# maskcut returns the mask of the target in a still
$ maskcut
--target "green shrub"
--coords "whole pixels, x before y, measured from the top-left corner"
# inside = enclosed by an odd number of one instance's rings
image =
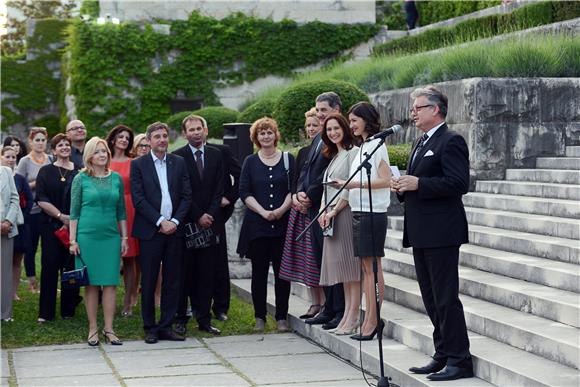
[[[252,123],[258,119],[266,116],[271,118],[273,115],[273,111],[274,107],[275,99],[266,97],[259,99],[244,109],[241,113],[239,118],[240,122]]]
[[[419,22],[421,26],[423,26],[474,12],[501,4],[501,1],[497,0],[484,0],[482,1],[416,1],[417,7],[420,17]]]
[[[195,114],[191,111],[186,111],[182,112],[179,112],[171,116],[165,120],[165,123],[172,129],[178,133],[181,133],[182,129],[181,127],[181,123],[185,117],[189,115],[190,114]]]
[[[572,1],[559,1],[551,2],[543,1],[521,7],[508,14],[497,14],[464,21],[453,26],[447,27],[432,28],[418,34],[397,39],[375,47],[373,53],[375,55],[413,53],[432,50],[438,48],[485,38],[547,24],[558,21],[572,19],[580,16],[580,2]],[[420,3],[441,3],[450,4],[454,2],[422,2]]]
[[[88,15],[92,18],[97,18],[99,15],[100,11],[99,0],[83,0],[81,4],[80,12],[79,10],[80,15]]]
[[[299,140],[301,132],[304,126],[304,113],[314,106],[316,97],[323,92],[334,91],[340,96],[342,103],[342,107],[343,113],[347,111],[352,104],[361,101],[369,101],[368,97],[365,92],[353,84],[337,80],[322,80],[318,81],[301,83],[291,86],[282,92],[275,104],[273,114],[279,126],[283,141],[288,142],[295,142]]]
[[[387,147],[389,157],[389,161],[391,166],[397,166],[401,170],[407,170],[407,164],[408,158],[410,154],[412,145],[410,142],[405,144],[389,145]]]
[[[240,112],[225,107],[217,106],[210,106],[192,112],[192,113],[203,117],[207,122],[210,138],[223,138],[223,123],[231,123],[238,122]]]

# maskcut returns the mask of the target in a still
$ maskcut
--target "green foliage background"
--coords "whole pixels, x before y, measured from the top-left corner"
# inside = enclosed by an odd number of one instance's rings
[[[175,114],[168,118],[166,122],[170,128],[178,132],[182,132],[181,123],[185,117],[191,114],[197,115],[203,117],[206,121],[208,126],[210,138],[221,138],[223,135],[223,123],[233,123],[238,121],[240,113],[237,111],[221,106],[211,106],[193,111],[181,112]]]
[[[119,25],[76,22],[70,38],[72,91],[76,98],[77,114],[94,133],[101,134],[115,124],[122,122],[141,132],[149,123],[170,116],[169,102],[179,94],[191,98],[203,97],[204,105],[218,105],[219,101],[213,90],[217,86],[236,85],[268,75],[291,75],[293,69],[318,62],[368,39],[376,33],[377,27],[373,25],[335,25],[313,22],[301,25],[289,20],[278,22],[235,14],[219,21],[193,12],[188,20],[167,22],[171,31],[170,36],[155,32],[152,26],[147,24],[124,23]],[[324,38],[324,44],[318,43]]]

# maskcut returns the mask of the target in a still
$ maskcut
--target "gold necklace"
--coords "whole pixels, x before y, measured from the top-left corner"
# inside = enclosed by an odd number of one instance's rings
[[[60,176],[61,176],[60,179],[61,182],[65,182],[66,181],[67,171],[65,167],[65,172],[63,176],[63,174],[60,166],[57,166]]]

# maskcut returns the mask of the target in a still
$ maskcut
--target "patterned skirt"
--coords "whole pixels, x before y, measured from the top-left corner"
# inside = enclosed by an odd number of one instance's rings
[[[311,236],[311,232],[306,232],[304,236],[297,242],[296,237],[304,230],[309,220],[308,216],[299,212],[292,208],[290,212],[280,269],[280,278],[290,281],[302,283],[308,286],[315,287],[319,287],[320,272],[317,261],[312,249]]]

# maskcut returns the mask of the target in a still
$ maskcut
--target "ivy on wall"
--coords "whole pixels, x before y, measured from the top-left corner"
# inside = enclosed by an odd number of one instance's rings
[[[368,39],[378,31],[375,25],[336,25],[313,22],[301,25],[289,20],[278,22],[236,14],[220,20],[193,13],[188,20],[165,22],[170,28],[170,35],[158,34],[150,24],[123,23],[119,25],[76,22],[70,37],[70,71],[72,83],[71,93],[75,95],[77,114],[92,131],[101,134],[115,124],[122,122],[141,132],[151,122],[170,116],[170,101],[178,96],[185,98],[203,98],[204,105],[218,105],[219,101],[213,90],[217,86],[235,85],[271,74],[284,76],[291,75],[293,69],[316,63]]]
[[[3,132],[20,124],[20,128],[34,126],[46,126],[52,134],[59,131],[59,125],[58,108],[61,95],[60,71],[60,63],[64,38],[69,22],[55,19],[45,19],[36,21],[33,35],[27,40],[28,54],[28,60],[18,60],[7,58],[2,59],[1,81],[3,98],[1,111]]]

